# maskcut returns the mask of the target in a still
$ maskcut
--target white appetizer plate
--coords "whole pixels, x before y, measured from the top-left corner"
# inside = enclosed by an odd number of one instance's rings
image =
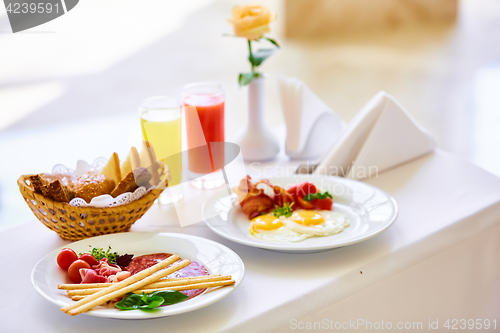
[[[101,236],[83,240],[64,246],[71,248],[76,252],[88,252],[90,247],[101,247],[105,249],[111,246],[113,251],[123,254],[128,253],[137,256],[155,253],[169,253],[176,254],[183,259],[195,260],[204,265],[210,274],[231,275],[235,281],[235,285],[209,291],[181,303],[160,307],[157,311],[149,312],[138,310],[124,311],[108,307],[98,307],[84,314],[95,316],[122,319],[145,319],[168,316],[192,311],[209,305],[220,300],[231,293],[242,282],[244,275],[244,264],[237,254],[225,246],[207,239],[183,234],[167,233],[151,233],[131,232]],[[56,258],[61,248],[50,253],[40,260],[33,269],[31,279],[33,285],[39,294],[59,307],[63,307],[73,302],[65,295],[65,291],[57,289],[57,284],[70,283],[66,271],[60,269],[56,262]]]
[[[344,178],[329,176],[296,175],[291,177],[269,178],[271,183],[285,188],[307,181],[312,182],[323,191],[327,191],[333,195],[334,211],[342,212],[348,216],[351,225],[338,234],[324,237],[313,237],[300,242],[277,242],[260,240],[252,236],[249,232],[249,221],[236,200],[236,195],[228,195],[227,189],[223,189],[206,202],[203,209],[205,223],[216,233],[225,238],[238,243],[254,247],[278,251],[291,252],[316,252],[344,246],[364,241],[381,233],[387,229],[395,222],[398,212],[396,201],[390,195],[375,187],[362,182]]]

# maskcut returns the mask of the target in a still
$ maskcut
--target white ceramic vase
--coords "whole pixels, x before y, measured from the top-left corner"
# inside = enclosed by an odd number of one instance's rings
[[[260,78],[254,79],[248,86],[249,95],[248,104],[249,118],[248,125],[245,130],[241,133],[235,141],[240,147],[245,161],[263,161],[270,160],[276,157],[280,150],[278,140],[265,124],[264,120],[265,104],[265,84],[267,75],[263,74]]]

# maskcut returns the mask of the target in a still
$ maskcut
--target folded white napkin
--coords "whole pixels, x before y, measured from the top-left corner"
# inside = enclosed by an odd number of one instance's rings
[[[282,110],[284,115],[287,131],[285,146],[285,151],[288,156],[299,159],[313,159],[318,158],[328,151],[338,139],[346,123],[317,96],[300,80],[281,75],[277,77]]]
[[[390,95],[385,92],[381,91],[371,99],[349,123],[344,134],[322,161],[314,172],[318,174],[335,174],[354,179],[360,179],[373,177],[386,170],[414,159],[432,151],[435,146],[435,142],[424,128],[416,122],[414,118]]]

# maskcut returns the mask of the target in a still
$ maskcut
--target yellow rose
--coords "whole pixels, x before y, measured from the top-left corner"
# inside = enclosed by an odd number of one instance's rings
[[[228,20],[233,26],[234,33],[238,36],[253,40],[259,39],[266,33],[270,31],[269,24],[275,19],[276,15],[267,8],[263,6],[252,5],[252,6],[247,5],[243,7],[237,6],[233,7],[232,14],[232,19]]]

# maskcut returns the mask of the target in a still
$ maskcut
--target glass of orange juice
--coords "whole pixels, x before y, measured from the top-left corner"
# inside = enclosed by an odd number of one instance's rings
[[[183,86],[183,104],[185,109],[186,133],[188,153],[188,162],[189,178],[193,179],[190,183],[197,188],[204,188],[209,189],[219,187],[224,183],[224,179],[220,170],[224,163],[224,151],[215,153],[210,150],[210,142],[225,142],[224,123],[225,95],[225,89],[223,85],[215,82],[197,82]],[[207,149],[193,149],[204,142]],[[190,109],[195,111],[189,113]]]
[[[156,156],[157,160],[161,160],[168,166],[170,178],[168,183],[168,187],[158,199],[158,203],[163,204],[167,204],[174,203],[182,199],[182,194],[175,191],[172,187],[181,183],[182,175],[182,132],[181,109],[178,101],[174,98],[163,96],[153,96],[142,101],[139,107],[139,111],[141,126],[143,140],[147,142],[153,149]]]

